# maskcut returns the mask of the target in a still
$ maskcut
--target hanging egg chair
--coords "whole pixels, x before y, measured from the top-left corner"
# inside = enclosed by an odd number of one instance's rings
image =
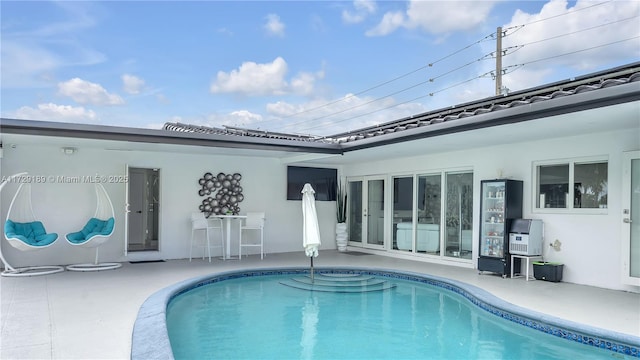
[[[44,224],[36,218],[33,212],[31,196],[31,183],[27,181],[29,178],[26,172],[10,176],[3,181],[0,185],[0,192],[8,182],[19,181],[20,184],[10,204],[4,228],[4,236],[8,243],[15,248],[21,251],[31,251],[43,249],[52,245],[58,240],[58,233],[47,233]],[[8,263],[2,254],[0,245],[0,259],[4,266],[4,270],[0,275],[10,277],[43,275],[56,273],[64,270],[63,266],[35,266],[15,268]],[[20,180],[25,178],[25,182]]]
[[[101,263],[98,261],[99,251],[99,247],[109,240],[114,232],[115,226],[114,209],[111,200],[102,184],[96,182],[95,189],[97,203],[95,213],[81,230],[67,234],[65,237],[67,241],[71,245],[90,249],[95,247],[95,259],[94,263],[77,264],[66,266],[67,270],[74,271],[94,271],[109,270],[119,268],[123,264],[117,263]]]

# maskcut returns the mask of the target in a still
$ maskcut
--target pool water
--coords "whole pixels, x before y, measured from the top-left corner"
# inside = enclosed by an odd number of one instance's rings
[[[292,274],[244,277],[216,282],[194,288],[173,298],[167,309],[167,328],[175,359],[467,359],[619,359],[625,356],[605,350],[556,337],[501,318],[481,309],[459,294],[436,286],[394,278],[379,278],[367,281],[386,283],[377,291],[311,291],[300,286],[291,286]]]

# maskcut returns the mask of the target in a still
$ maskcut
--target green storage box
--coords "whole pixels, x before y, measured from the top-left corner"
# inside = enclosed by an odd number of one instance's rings
[[[564,265],[560,263],[546,262],[541,262],[537,261],[532,263],[533,264],[534,274],[535,279],[548,281],[555,282],[559,282],[562,280],[563,270]]]

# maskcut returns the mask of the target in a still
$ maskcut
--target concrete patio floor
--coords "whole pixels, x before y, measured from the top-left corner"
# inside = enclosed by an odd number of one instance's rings
[[[0,279],[1,313],[0,359],[130,359],[132,329],[140,306],[152,294],[162,288],[192,277],[232,270],[300,266],[309,266],[309,260],[301,251],[296,253],[268,254],[263,261],[257,256],[250,256],[241,260],[227,260],[213,259],[211,263],[198,259],[135,264],[125,263],[120,269],[100,272],[65,272],[46,276]],[[554,283],[542,281],[527,281],[523,278],[506,279],[493,275],[479,275],[477,270],[374,255],[356,255],[334,251],[322,251],[314,261],[316,267],[338,266],[383,268],[429,274],[461,281],[481,288],[511,303],[560,318],[607,330],[640,337],[640,294],[565,283]]]

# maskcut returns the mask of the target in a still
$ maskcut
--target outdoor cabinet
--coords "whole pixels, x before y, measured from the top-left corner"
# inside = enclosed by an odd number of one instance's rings
[[[523,182],[518,180],[502,179],[481,181],[481,211],[479,231],[480,236],[479,247],[478,269],[480,274],[484,271],[500,274],[505,278],[510,272],[511,257],[509,251],[509,231],[512,221],[522,217],[523,187]],[[515,258],[514,265],[516,269],[520,269],[520,258]]]

